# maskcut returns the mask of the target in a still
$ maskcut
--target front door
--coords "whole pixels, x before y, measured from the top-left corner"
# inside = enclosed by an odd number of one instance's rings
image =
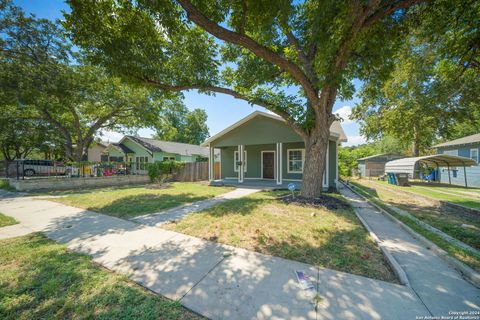
[[[274,179],[275,164],[274,163],[274,152],[263,152],[262,155],[263,170],[263,174],[262,178],[265,179]]]

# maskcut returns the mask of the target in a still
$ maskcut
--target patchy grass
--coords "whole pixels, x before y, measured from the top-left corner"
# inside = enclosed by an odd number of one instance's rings
[[[122,218],[128,218],[156,212],[181,205],[187,203],[198,201],[213,197],[232,190],[234,188],[226,187],[215,187],[202,183],[176,182],[160,188],[155,188],[154,185],[149,186],[122,188],[111,188],[97,189],[71,194],[67,193],[65,197],[50,199],[49,200],[54,201],[73,206],[87,209]]]
[[[362,194],[404,223],[415,231],[431,241],[444,250],[450,255],[470,266],[477,271],[480,271],[480,255],[457,246],[445,240],[436,234],[426,229],[410,218],[398,214],[389,208],[384,204],[389,200],[382,200],[382,194],[385,198],[385,193],[377,189],[367,188],[363,183],[353,182],[349,182],[358,188],[356,189]],[[405,206],[399,206],[419,219],[423,216],[425,222],[462,241],[472,239],[468,234],[465,234],[464,228],[460,229],[452,221],[457,221],[461,215],[450,213],[442,217],[441,211],[436,213],[437,218],[431,214],[427,213],[419,214],[419,210],[413,211]],[[475,241],[463,241],[475,247],[478,241],[478,237]],[[395,200],[401,199],[401,195],[396,194]],[[389,204],[397,205],[394,201]],[[452,232],[452,230],[457,230],[457,232]],[[425,216],[429,217],[427,220]],[[410,201],[414,201],[412,198]],[[478,221],[475,225],[478,225]]]
[[[415,193],[419,195],[438,200],[447,201],[460,205],[476,209],[480,209],[480,188],[467,188],[459,186],[453,186],[444,184],[430,183],[431,184],[424,183],[412,182],[411,186],[405,187],[397,186],[388,184],[386,181],[370,180],[361,179],[361,181],[369,181],[369,183],[377,184],[393,189],[397,189]]]
[[[281,192],[260,192],[247,197],[228,201],[203,211],[188,216],[178,222],[165,225],[164,228],[214,241],[285,258],[387,281],[396,281],[379,248],[363,227],[350,206],[335,210],[283,202],[277,199]],[[340,195],[331,195],[337,197],[343,201]]]
[[[454,210],[444,206],[437,206],[430,202],[414,198],[402,193],[395,192],[395,189],[378,183],[375,181],[361,179],[357,181],[357,185],[360,184],[371,189],[372,193],[374,188],[376,196],[383,201],[396,206],[408,212],[420,220],[471,246],[480,250],[480,216],[471,213]]]
[[[9,216],[3,215],[5,214],[0,213],[0,227],[4,227],[6,226],[18,224],[18,221],[17,221],[13,218]]]
[[[0,189],[1,189],[12,192],[16,191],[15,188],[10,185],[8,179],[0,179]]]
[[[26,236],[0,241],[0,319],[142,319],[200,319],[200,317],[182,307],[179,303],[154,294],[131,282],[124,276],[119,275],[97,266],[85,255],[68,252],[65,247],[48,240],[39,233]]]

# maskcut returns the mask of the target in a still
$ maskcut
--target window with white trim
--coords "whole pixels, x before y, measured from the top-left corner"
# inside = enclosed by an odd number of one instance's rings
[[[474,160],[478,163],[479,161],[479,156],[478,149],[476,148],[474,149],[470,149],[470,158]]]
[[[304,159],[304,153],[305,153],[304,149],[290,149],[288,150],[287,151],[288,163],[287,172],[290,173],[302,173],[303,171]]]
[[[239,170],[239,165],[237,164],[240,160],[238,151],[234,151],[234,172],[238,172]],[[248,151],[244,150],[244,172],[247,172],[247,152]]]
[[[458,156],[458,150],[456,149],[452,149],[454,150],[445,150],[444,149],[443,154],[448,155]]]

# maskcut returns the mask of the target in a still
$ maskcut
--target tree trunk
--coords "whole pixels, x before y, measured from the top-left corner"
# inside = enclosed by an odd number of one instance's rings
[[[305,144],[305,158],[301,191],[300,195],[304,197],[311,198],[319,197],[323,189],[323,174],[326,168],[326,160],[331,121],[327,121],[328,117],[323,121],[317,121],[315,128],[311,132],[304,140]]]
[[[412,150],[412,154],[414,157],[418,157],[420,153],[419,146],[419,140],[418,131],[415,125],[413,127],[413,137]]]

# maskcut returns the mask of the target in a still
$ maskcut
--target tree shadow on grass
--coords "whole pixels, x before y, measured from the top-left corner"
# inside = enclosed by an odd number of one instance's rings
[[[171,319],[185,319],[200,318],[185,309],[178,303],[150,293],[129,281],[126,277],[112,273],[100,267],[94,265],[86,255],[68,252],[64,247],[56,244],[37,233],[26,237],[13,239],[7,243],[12,251],[10,257],[2,262],[7,264],[12,263],[19,268],[14,272],[8,272],[0,276],[0,295],[5,303],[0,303],[0,319],[56,319],[79,318],[112,319],[156,319],[160,318]],[[13,249],[18,253],[13,255]]]
[[[175,207],[185,204],[207,199],[209,197],[203,196],[199,196],[194,193],[181,193],[177,194],[148,194],[134,195],[122,197],[102,206],[92,206],[87,209],[122,218],[129,218],[146,214],[154,213]]]

